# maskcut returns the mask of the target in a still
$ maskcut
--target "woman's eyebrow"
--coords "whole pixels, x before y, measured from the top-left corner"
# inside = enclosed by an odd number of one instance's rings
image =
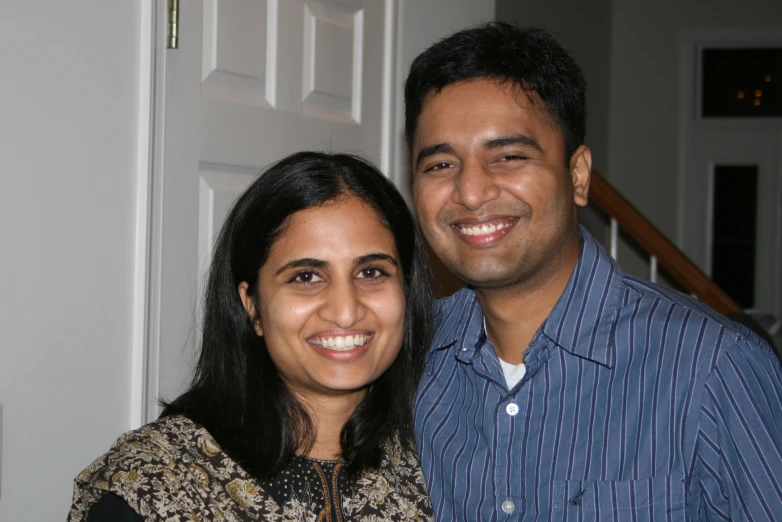
[[[315,268],[325,268],[329,266],[328,262],[322,260],[311,258],[301,258],[289,262],[284,265],[277,270],[276,269],[275,276],[276,276],[292,268],[300,268],[304,267]]]
[[[369,262],[376,261],[386,261],[392,264],[396,267],[398,264],[397,260],[393,257],[387,254],[381,253],[372,253],[356,258],[353,265],[357,265]]]

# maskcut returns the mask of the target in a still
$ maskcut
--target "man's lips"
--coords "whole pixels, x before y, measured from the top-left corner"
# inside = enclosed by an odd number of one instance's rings
[[[486,246],[497,242],[503,237],[517,224],[519,218],[513,217],[498,217],[496,218],[485,218],[473,220],[460,220],[451,225],[452,229],[456,231],[457,235],[463,240],[469,244],[477,246]]]

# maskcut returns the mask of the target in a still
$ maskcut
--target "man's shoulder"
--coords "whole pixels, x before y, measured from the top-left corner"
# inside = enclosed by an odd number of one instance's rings
[[[729,349],[771,350],[766,343],[754,332],[722,315],[694,297],[633,276],[623,275],[624,298],[618,316],[622,321],[647,321],[650,326],[657,330],[675,326],[682,336],[688,333],[712,340],[701,347],[701,356],[712,358]]]
[[[467,302],[471,302],[475,300],[475,292],[468,287],[463,287],[447,297],[441,298],[436,301],[436,314],[439,315],[444,311],[449,311],[458,306]]]

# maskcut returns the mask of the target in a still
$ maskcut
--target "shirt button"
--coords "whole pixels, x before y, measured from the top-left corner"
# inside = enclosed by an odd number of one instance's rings
[[[515,416],[519,411],[517,404],[513,403],[511,403],[506,406],[506,410],[507,414],[511,416]]]
[[[507,514],[512,514],[515,510],[515,504],[510,500],[506,500],[502,503],[501,507],[502,511]]]

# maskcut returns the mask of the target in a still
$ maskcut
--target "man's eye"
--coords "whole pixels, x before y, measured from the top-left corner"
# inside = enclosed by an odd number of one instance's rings
[[[439,162],[428,167],[423,171],[426,172],[437,171],[441,170],[446,169],[452,166],[452,164],[445,162]]]
[[[526,156],[516,155],[506,155],[501,158],[501,161],[507,162],[510,161],[516,161],[528,159]]]

